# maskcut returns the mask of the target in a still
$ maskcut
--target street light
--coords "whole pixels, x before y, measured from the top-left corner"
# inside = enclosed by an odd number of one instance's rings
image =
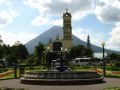
[[[103,43],[101,44],[103,48],[103,75],[105,78],[106,74],[105,68],[106,64],[104,56],[104,50],[105,42],[101,42]]]
[[[61,47],[61,51],[63,51],[63,47]]]
[[[14,68],[13,66],[14,72],[14,78],[17,78],[17,63],[15,63],[17,62],[13,63]]]

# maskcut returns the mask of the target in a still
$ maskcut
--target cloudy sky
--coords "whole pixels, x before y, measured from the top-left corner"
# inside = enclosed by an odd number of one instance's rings
[[[1,38],[4,42],[4,43],[12,45],[17,41],[19,41],[24,44],[28,41],[32,39],[41,34],[53,26],[56,25],[62,26],[62,15],[65,11],[65,9],[69,9],[69,13],[70,11],[72,15],[72,20],[73,34],[85,41],[87,37],[88,33],[90,35],[91,43],[95,45],[101,46],[102,41],[103,42],[107,43],[105,47],[111,49],[115,50],[120,51],[120,0],[0,0],[0,32]]]

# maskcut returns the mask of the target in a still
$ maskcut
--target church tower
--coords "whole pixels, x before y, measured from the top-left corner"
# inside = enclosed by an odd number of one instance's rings
[[[71,13],[68,12],[68,9],[66,9],[66,11],[63,15],[63,39],[66,40],[71,40],[72,38],[72,32],[71,19],[72,15],[71,17]]]
[[[59,51],[64,50],[62,51],[69,50],[72,46],[72,31],[71,18],[72,17],[71,13],[68,12],[68,10],[67,8],[65,13],[63,13],[63,29],[62,27],[63,33],[63,37],[61,41],[58,34],[57,36],[56,34],[56,40],[54,41],[51,40],[53,39],[49,39],[49,43],[50,42],[47,46],[48,47],[50,47],[50,51]]]
[[[72,46],[72,31],[71,18],[72,17],[71,13],[68,12],[68,10],[67,8],[65,13],[63,13],[63,38],[62,42],[63,46],[63,49],[70,49]]]

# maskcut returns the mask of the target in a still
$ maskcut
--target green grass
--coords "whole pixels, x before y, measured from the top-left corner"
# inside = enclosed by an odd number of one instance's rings
[[[10,74],[0,77],[0,79],[7,79],[14,78],[14,73],[10,73]],[[19,71],[17,69],[17,77],[19,77]]]
[[[107,73],[106,77],[113,78],[120,78],[120,75],[108,74]]]
[[[45,66],[33,66],[35,67],[30,66],[28,67],[26,67],[25,70],[47,70],[47,67]]]
[[[5,79],[14,78],[14,73],[10,74],[6,75],[7,76],[0,77],[0,79]]]
[[[91,69],[76,69],[73,71],[94,71]]]
[[[109,87],[104,89],[102,90],[120,90],[120,87]]]
[[[47,69],[43,68],[36,66],[38,67],[31,68],[33,69],[27,68],[26,67],[25,72],[38,71],[47,71]]]
[[[88,66],[76,66],[71,70],[76,71],[93,71],[94,69],[94,67]]]

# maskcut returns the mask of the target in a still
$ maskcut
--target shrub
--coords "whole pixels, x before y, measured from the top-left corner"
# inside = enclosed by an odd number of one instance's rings
[[[115,71],[120,71],[120,62],[116,62],[112,67],[112,70]]]
[[[7,70],[8,69],[2,68],[0,68],[0,73],[6,72]]]

